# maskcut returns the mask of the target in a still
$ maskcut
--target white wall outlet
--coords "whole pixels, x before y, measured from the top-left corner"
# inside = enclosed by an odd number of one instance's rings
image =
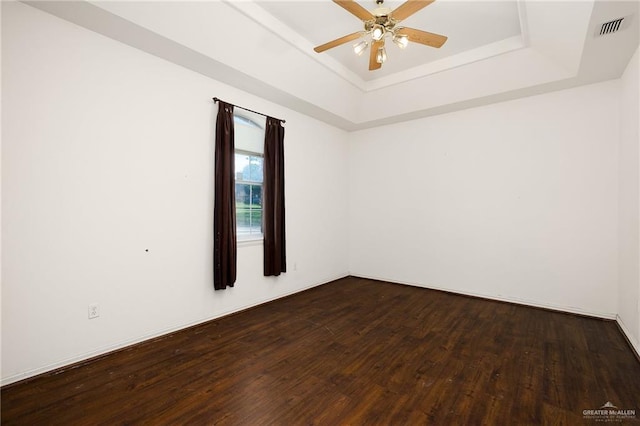
[[[99,317],[99,308],[98,304],[90,304],[88,307],[88,317],[89,319],[93,319]]]

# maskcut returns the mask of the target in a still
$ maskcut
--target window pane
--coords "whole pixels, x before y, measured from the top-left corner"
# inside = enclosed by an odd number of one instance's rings
[[[248,154],[236,153],[235,156],[235,170],[236,180],[246,181],[261,182],[263,181],[263,158],[259,156],[249,155]]]
[[[250,119],[246,117],[241,116],[234,113],[234,123],[237,124],[244,125],[255,128],[260,129],[261,129],[260,125],[257,124],[257,123]]]
[[[244,179],[243,178],[243,171],[249,164],[249,155],[239,153],[235,153],[235,170],[236,180],[246,180]]]
[[[251,113],[243,110],[234,110],[235,147],[237,150],[258,153],[262,153],[264,148],[264,129],[266,122],[266,118],[258,114]]]
[[[251,220],[250,213],[249,209],[243,208],[236,208],[236,217],[237,235],[249,235],[251,232]]]
[[[256,156],[251,156],[250,161],[248,173],[248,180],[259,182],[263,182],[263,158]]]
[[[262,186],[260,185],[251,185],[251,204],[253,208],[262,209]]]
[[[262,210],[260,209],[253,209],[251,212],[251,220],[250,233],[253,234],[261,234],[262,232]]]
[[[250,185],[242,183],[236,183],[235,188],[236,203],[236,207],[248,207],[250,203]]]
[[[258,235],[262,233],[262,184],[236,183],[235,187],[236,205],[236,217],[237,235],[241,236]]]

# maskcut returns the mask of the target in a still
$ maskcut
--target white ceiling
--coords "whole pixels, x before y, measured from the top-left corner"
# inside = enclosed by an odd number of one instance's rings
[[[406,50],[402,51],[392,43],[387,43],[387,51],[389,59],[380,70],[368,71],[368,56],[364,53],[360,58],[354,54],[352,48],[353,43],[347,43],[321,54],[318,60],[324,60],[324,56],[330,56],[346,69],[356,73],[361,80],[368,81],[404,71],[415,67],[521,35],[518,6],[516,0],[500,1],[462,1],[438,0],[403,21],[400,25],[445,35],[449,38],[443,47],[438,49],[412,43]],[[258,4],[267,12],[314,45],[319,45],[347,34],[363,30],[362,22],[342,8],[327,1],[266,1]],[[372,10],[377,6],[374,0],[361,1],[356,2],[367,9]],[[387,0],[383,5],[393,10],[404,2],[395,0]]]
[[[441,49],[435,49],[412,42],[405,51],[388,42],[388,58],[381,70],[368,71],[367,56],[355,57],[349,43],[320,54],[314,52],[313,47],[361,29],[361,21],[329,0],[255,1],[221,1],[146,1],[142,2],[122,1],[30,1],[26,3],[110,37],[266,99],[348,130],[362,129],[619,77],[640,42],[637,1],[585,0],[553,1],[523,0],[478,1],[438,0],[401,23],[406,26],[446,35],[450,38]],[[625,16],[622,30],[605,36],[596,36],[602,22]],[[368,10],[375,8],[374,0],[357,1]],[[387,0],[385,6],[394,8],[403,2]]]

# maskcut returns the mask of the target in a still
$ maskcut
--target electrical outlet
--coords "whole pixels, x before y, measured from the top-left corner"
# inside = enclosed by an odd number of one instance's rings
[[[99,317],[99,308],[98,304],[90,304],[88,307],[88,317],[89,319],[93,319]]]

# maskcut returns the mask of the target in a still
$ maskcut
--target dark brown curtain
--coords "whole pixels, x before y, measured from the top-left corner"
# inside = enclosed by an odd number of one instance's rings
[[[267,117],[266,124],[264,152],[263,212],[264,260],[264,276],[277,276],[286,271],[285,228],[284,162],[284,128],[278,119]]]
[[[219,101],[218,113],[216,123],[215,149],[214,216],[214,289],[219,290],[224,289],[228,286],[233,288],[236,278],[236,260],[237,256],[236,235],[235,200],[234,149],[234,136],[233,105]]]

